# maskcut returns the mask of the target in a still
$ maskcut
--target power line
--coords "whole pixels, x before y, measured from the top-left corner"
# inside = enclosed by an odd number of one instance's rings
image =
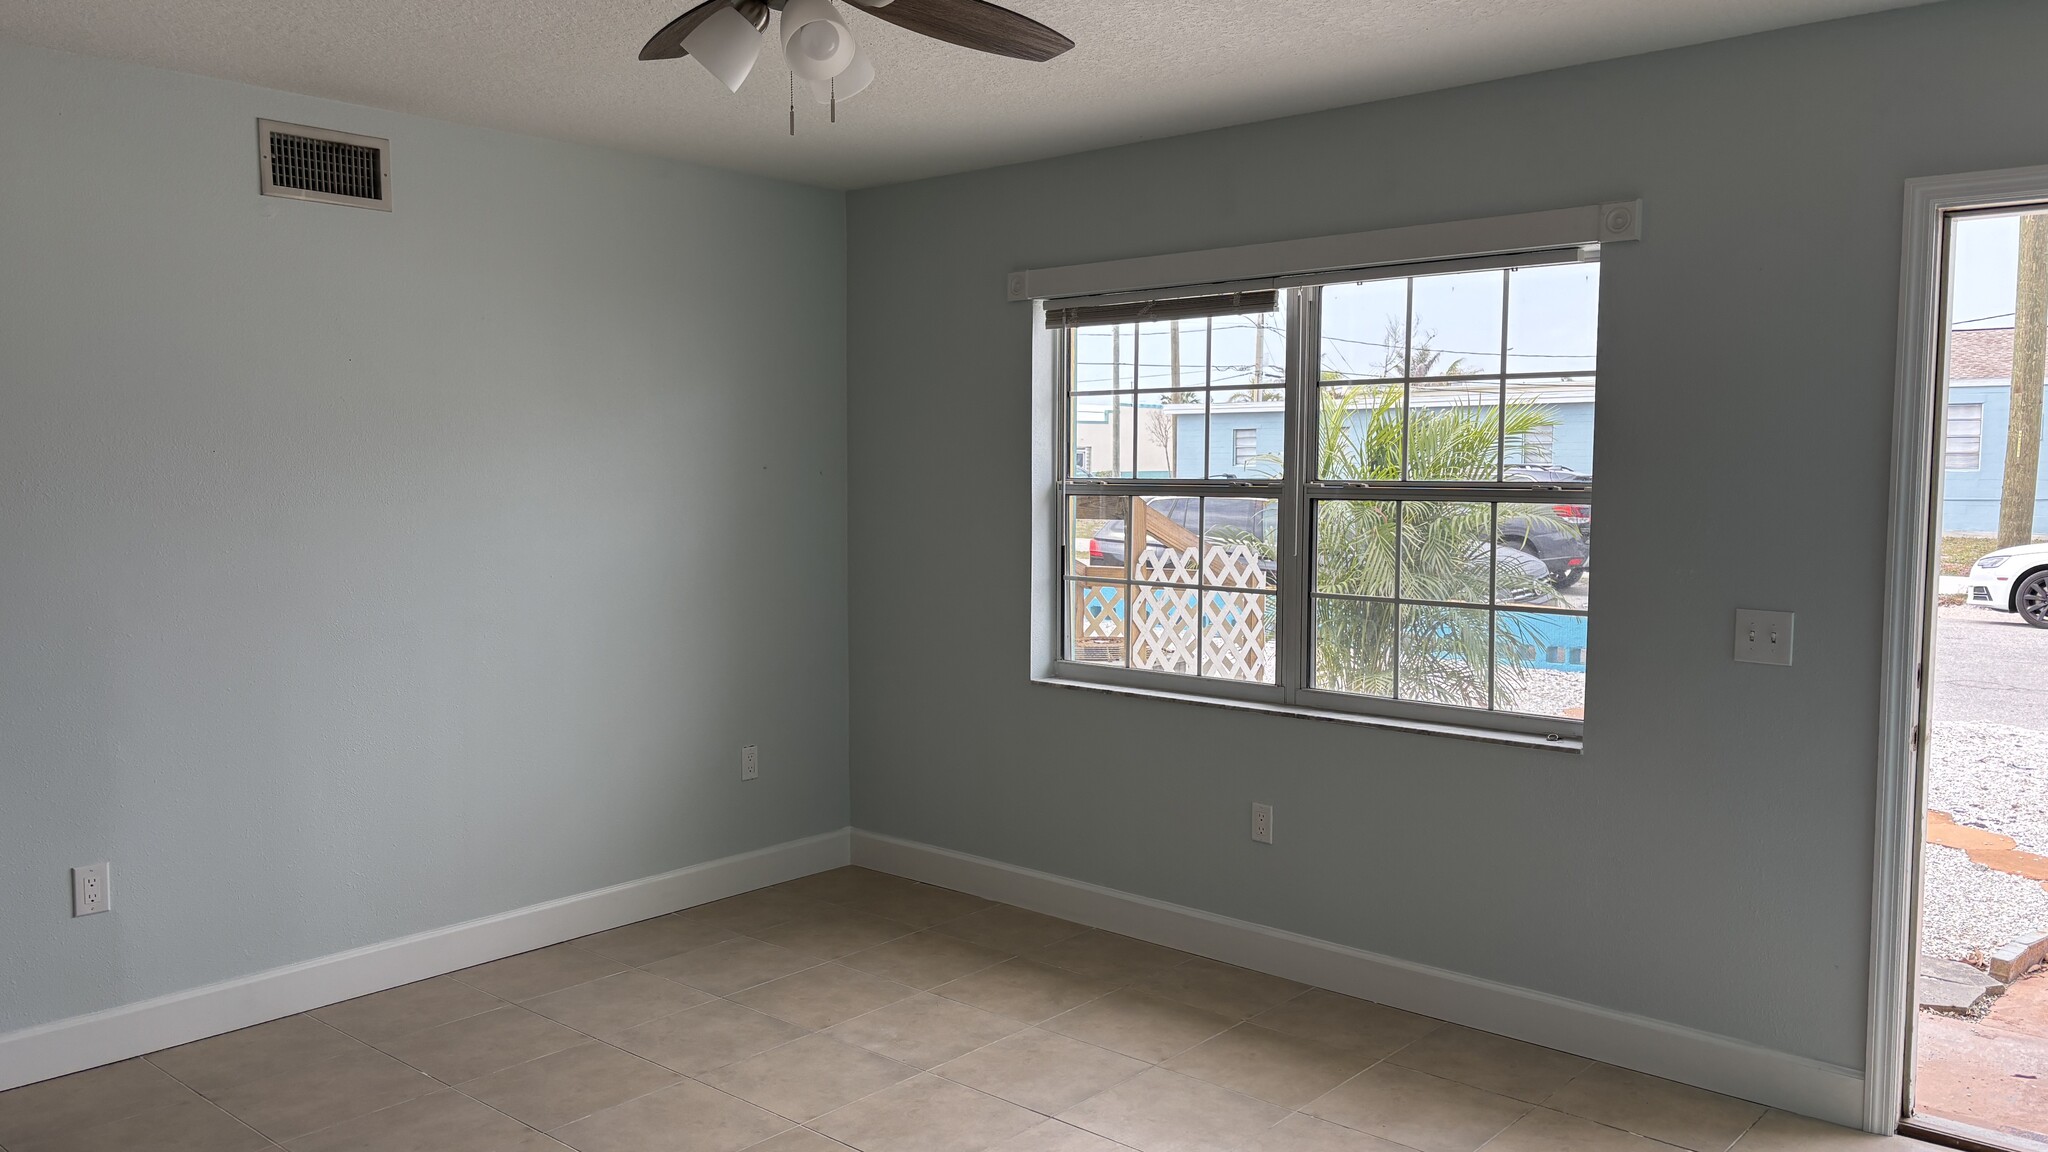
[[[1961,328],[1966,325],[1977,323],[1987,320],[2000,319],[2010,317],[2016,317],[2016,313],[2011,311],[1952,322],[1951,328]]]

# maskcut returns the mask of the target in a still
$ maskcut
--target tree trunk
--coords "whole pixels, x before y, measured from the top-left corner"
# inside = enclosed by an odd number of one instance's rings
[[[2032,542],[2042,434],[2043,381],[2048,372],[2048,213],[2023,216],[2021,221],[2011,398],[2007,451],[2000,508],[1998,546],[2009,547]]]

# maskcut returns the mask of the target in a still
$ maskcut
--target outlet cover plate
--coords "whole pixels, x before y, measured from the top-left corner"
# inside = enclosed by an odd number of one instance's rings
[[[1273,808],[1269,805],[1255,802],[1252,806],[1252,839],[1256,842],[1268,844],[1273,843]]]
[[[756,745],[748,745],[743,747],[740,777],[743,781],[757,779],[759,774],[758,749]]]
[[[72,871],[75,917],[89,915],[107,911],[111,909],[110,876],[110,863],[102,862],[85,866],[74,867]]]
[[[1734,657],[1736,661],[1788,666],[1793,663],[1793,635],[1794,613],[1737,608],[1735,620]]]

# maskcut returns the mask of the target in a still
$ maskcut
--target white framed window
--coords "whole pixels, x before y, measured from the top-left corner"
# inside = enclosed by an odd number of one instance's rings
[[[1946,408],[1944,455],[1944,467],[1946,471],[1975,472],[1982,467],[1983,403],[1949,403]]]
[[[1093,468],[1093,446],[1081,446],[1073,449],[1073,470],[1076,475],[1085,475],[1092,474]]]
[[[1258,437],[1257,430],[1253,428],[1238,428],[1233,431],[1233,461],[1236,467],[1243,469],[1250,468],[1258,454]]]
[[[1223,699],[1458,724],[1575,740],[1584,724],[1599,288],[1597,248],[1580,248],[1408,267],[1319,283],[1200,296],[1170,294],[1048,309],[1060,436],[1066,442],[1108,426],[1121,438],[1097,456],[1115,467],[1058,474],[1056,660],[1059,677]],[[1147,430],[1168,452],[1146,456]]]

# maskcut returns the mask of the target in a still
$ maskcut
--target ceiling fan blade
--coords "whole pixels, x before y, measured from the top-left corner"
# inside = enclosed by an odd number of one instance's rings
[[[982,0],[891,0],[882,6],[871,6],[863,0],[852,0],[864,12],[908,30],[963,47],[998,55],[1035,62],[1051,59],[1074,47],[1073,41],[1054,30],[1020,14]]]
[[[656,33],[639,52],[639,60],[679,59],[687,55],[683,42],[695,29],[718,10],[727,7],[735,9],[759,30],[766,31],[771,11],[763,0],[708,0],[676,19]]]

